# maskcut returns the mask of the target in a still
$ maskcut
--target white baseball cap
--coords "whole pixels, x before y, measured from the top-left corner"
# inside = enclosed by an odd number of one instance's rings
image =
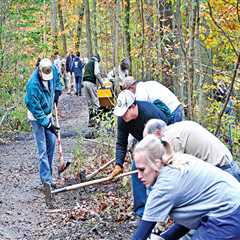
[[[48,81],[52,79],[53,79],[52,63],[50,59],[46,58],[44,58],[40,61],[39,65],[39,69],[41,70],[43,80]]]
[[[128,109],[135,101],[135,96],[131,91],[127,90],[123,90],[119,95],[117,99],[117,103],[114,109],[114,115],[121,117],[122,116],[126,113]]]

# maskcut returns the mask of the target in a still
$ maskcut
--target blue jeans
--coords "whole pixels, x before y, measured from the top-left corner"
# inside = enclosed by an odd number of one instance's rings
[[[76,89],[76,93],[81,95],[81,83],[82,77],[80,76],[75,76],[75,81]]]
[[[223,166],[220,166],[218,167],[225,171],[229,173],[233,176],[240,182],[240,169],[236,161],[231,161],[231,162]]]
[[[172,111],[172,117],[171,124],[185,120],[184,119],[184,115],[183,106],[181,105],[179,105],[173,113]]]
[[[142,217],[144,210],[145,205],[147,197],[146,191],[146,187],[144,185],[138,178],[137,173],[136,174],[132,174],[131,181],[132,179],[132,188],[133,194],[134,206],[133,204],[135,214],[140,217]],[[136,170],[136,168],[135,161],[132,161],[132,170]]]
[[[32,128],[37,147],[38,156],[39,160],[39,172],[42,183],[47,183],[51,184],[52,182],[52,163],[54,155],[55,145],[56,139],[55,135],[46,128],[40,125],[35,121],[31,121]]]
[[[209,216],[203,217],[201,221],[199,226],[193,235],[192,240],[211,240],[209,239],[216,240],[239,240],[240,238],[240,207],[234,211],[234,212],[228,215],[220,217]]]

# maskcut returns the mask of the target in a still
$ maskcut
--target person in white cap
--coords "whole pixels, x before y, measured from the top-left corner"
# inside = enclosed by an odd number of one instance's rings
[[[33,73],[27,83],[25,101],[26,106],[28,110],[28,118],[31,124],[37,147],[38,154],[39,160],[39,172],[41,181],[44,185],[48,184],[53,186],[52,175],[52,163],[54,154],[56,137],[58,128],[53,124],[52,118],[53,104],[58,100],[55,93],[58,92],[58,96],[60,95],[62,90],[62,86],[60,80],[60,76],[58,71],[56,67],[52,64],[51,60],[47,58],[43,58],[35,69]]]
[[[123,167],[125,156],[127,151],[128,139],[129,134],[133,135],[139,142],[143,137],[143,133],[144,127],[148,120],[154,118],[160,119],[164,121],[167,121],[165,114],[158,108],[154,105],[148,102],[140,101],[136,101],[135,96],[132,92],[128,90],[124,90],[119,94],[116,105],[114,110],[114,114],[118,117],[117,122],[117,130],[116,153],[115,157],[116,161],[116,165],[114,169],[111,174],[112,178],[119,174],[123,171]],[[134,211],[136,215],[141,217],[143,213],[144,208],[146,199],[146,190],[144,186],[137,177],[137,174],[133,174],[132,177],[133,192],[134,202]],[[133,163],[133,170],[135,169],[134,162]]]
[[[168,123],[170,124],[176,122],[182,121],[184,117],[183,108],[179,100],[178,99],[168,88],[156,81],[153,81],[139,82],[132,77],[133,76],[129,76],[125,78],[124,77],[123,83],[122,85],[123,89],[127,89],[134,93],[136,97],[137,100],[150,102],[154,104],[162,110],[168,117]]]

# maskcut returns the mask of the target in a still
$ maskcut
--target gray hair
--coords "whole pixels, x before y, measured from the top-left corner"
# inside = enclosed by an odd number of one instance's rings
[[[156,160],[161,160],[162,164],[165,165],[170,165],[173,167],[181,170],[188,161],[183,158],[184,154],[177,154],[172,151],[171,146],[167,141],[162,141],[154,135],[153,134],[149,134],[139,142],[136,146],[134,150],[134,156],[136,155],[135,154],[140,152],[144,153],[145,159],[151,167],[155,170],[159,172],[159,169],[156,164]]]
[[[160,130],[165,129],[166,125],[167,126],[165,122],[159,119],[152,119],[148,121],[145,126],[144,133],[147,134],[154,134],[156,130]]]

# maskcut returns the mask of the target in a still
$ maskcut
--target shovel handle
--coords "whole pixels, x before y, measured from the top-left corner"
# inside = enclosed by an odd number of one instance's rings
[[[72,185],[71,186],[67,186],[63,188],[61,188],[51,191],[52,194],[55,194],[72,190],[80,189],[79,188],[88,186],[100,183],[105,182],[112,180],[112,177],[110,176],[99,179],[93,180],[86,182],[81,183]],[[133,171],[132,171],[121,174],[115,177],[113,180],[116,180],[129,175],[137,173],[137,170]]]
[[[57,137],[58,153],[58,158],[60,162],[60,168],[64,168],[65,167],[65,163],[63,157],[63,153],[61,141],[60,129],[59,130],[57,133]],[[57,106],[55,103],[54,106],[55,112],[56,126],[60,128],[60,127],[58,117],[58,111]]]
[[[115,159],[113,159],[109,161],[99,168],[92,173],[86,176],[86,180],[88,181],[89,180],[95,176],[101,171],[107,167],[111,164],[115,162]]]

